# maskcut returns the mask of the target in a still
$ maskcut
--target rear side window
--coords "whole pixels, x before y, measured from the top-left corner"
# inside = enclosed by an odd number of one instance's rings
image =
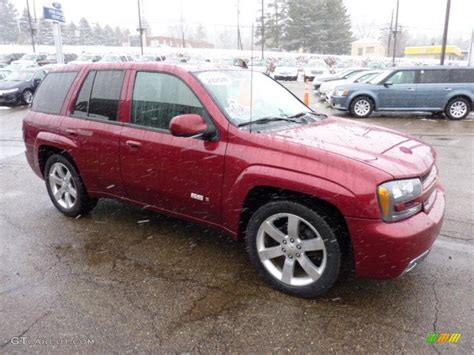
[[[116,121],[117,116],[119,101],[124,75],[124,71],[108,70],[106,71],[91,71],[82,86],[76,101],[73,115],[80,117],[89,117],[97,119]]]
[[[446,69],[441,69],[439,70],[421,70],[420,73],[420,83],[425,84],[435,84],[448,83],[450,79],[449,76],[449,71]]]
[[[450,70],[451,74],[451,82],[454,83],[467,83],[474,84],[474,69],[452,69]]]
[[[32,108],[33,111],[41,112],[51,114],[59,114],[60,112],[66,96],[73,82],[77,75],[77,72],[54,72],[48,74],[37,89],[33,103]]]

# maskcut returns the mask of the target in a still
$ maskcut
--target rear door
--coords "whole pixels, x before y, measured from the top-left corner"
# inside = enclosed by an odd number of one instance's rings
[[[443,110],[447,101],[447,98],[453,90],[453,86],[450,82],[450,75],[448,69],[421,69],[419,77],[419,83],[417,89],[417,107],[421,109],[436,110]]]
[[[378,89],[378,101],[377,110],[411,110],[416,109],[417,105],[416,93],[417,89],[417,70],[400,70],[397,71],[385,80],[383,85]]]
[[[220,221],[220,207],[224,168],[225,142],[219,140],[207,141],[197,138],[176,137],[170,134],[168,126],[172,118],[180,114],[193,113],[201,115],[210,125],[214,125],[212,120],[202,102],[185,81],[169,72],[137,71],[134,77],[133,90],[130,95],[131,103],[130,124],[124,127],[121,138],[121,168],[126,190],[130,198],[141,203],[157,207],[181,215],[185,215],[215,223]]]
[[[69,110],[69,114],[63,118],[60,129],[61,134],[71,140],[75,144],[71,152],[82,176],[86,181],[86,185],[90,191],[99,192],[116,196],[123,196],[124,192],[120,173],[119,150],[120,135],[122,128],[122,124],[119,120],[120,115],[119,104],[125,72],[121,70],[93,70],[88,72],[82,84],[76,94],[75,99]]]

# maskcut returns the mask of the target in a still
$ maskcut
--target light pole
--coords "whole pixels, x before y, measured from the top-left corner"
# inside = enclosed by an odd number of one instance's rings
[[[138,16],[139,28],[137,28],[137,30],[139,33],[140,44],[141,54],[142,55],[144,54],[143,47],[143,35],[144,29],[142,26],[141,13],[140,0],[137,0],[138,10]]]
[[[262,8],[261,21],[262,34],[261,45],[261,59],[264,59],[264,55],[265,37],[265,33],[264,14],[264,0],[262,0],[261,3]]]
[[[450,14],[451,0],[447,0],[444,29],[442,43],[441,56],[440,61],[440,65],[444,65],[446,53],[447,40],[449,23]]]
[[[397,45],[398,24],[399,12],[399,0],[397,0],[396,12],[395,27],[393,31],[394,41],[392,42],[394,42],[392,63],[393,67],[395,65],[395,61]]]
[[[33,29],[31,16],[30,11],[29,2],[30,1],[26,0],[26,4],[27,8],[28,18],[30,31],[32,48],[33,49],[33,53],[35,53],[35,42],[34,35],[35,30]]]

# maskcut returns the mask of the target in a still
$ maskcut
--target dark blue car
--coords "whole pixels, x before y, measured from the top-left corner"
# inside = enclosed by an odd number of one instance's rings
[[[47,70],[40,68],[32,68],[30,69],[22,69],[13,71],[7,75],[4,79],[0,80],[0,106],[14,106],[22,104],[31,104],[35,90],[41,81],[45,77]]]
[[[374,111],[423,111],[437,113],[444,113],[449,119],[458,120],[465,118],[474,107],[474,68],[466,67],[458,67],[435,66],[431,67],[418,67],[396,68],[385,71],[367,83],[342,85],[336,88],[330,104],[338,110],[349,111],[354,117],[361,118],[367,117]]]

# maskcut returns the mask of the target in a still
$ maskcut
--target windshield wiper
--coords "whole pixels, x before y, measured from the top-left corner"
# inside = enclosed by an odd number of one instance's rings
[[[303,111],[305,112],[300,112],[296,114],[289,116],[286,117],[290,119],[296,118],[300,118],[308,115],[320,117],[326,117],[328,116],[324,114],[320,114],[310,111]]]
[[[263,124],[276,121],[285,121],[295,123],[304,123],[302,122],[291,118],[283,117],[265,117],[254,120],[252,120],[245,122],[241,123],[237,126],[240,127],[247,126],[253,124]]]

